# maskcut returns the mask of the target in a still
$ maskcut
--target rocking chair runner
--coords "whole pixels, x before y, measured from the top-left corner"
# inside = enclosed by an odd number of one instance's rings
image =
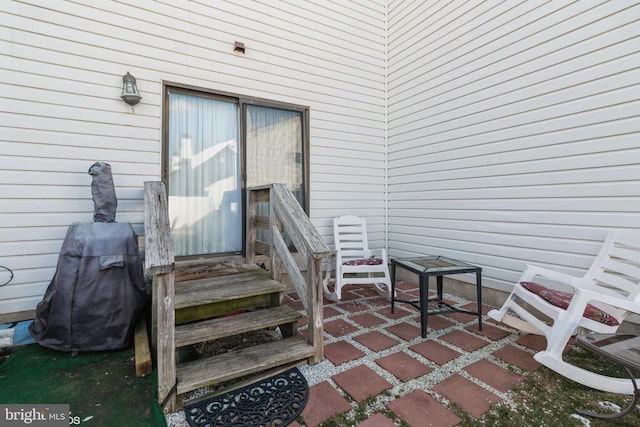
[[[330,300],[336,301],[341,299],[342,287],[349,284],[373,284],[377,292],[390,299],[391,285],[387,254],[385,249],[369,249],[365,219],[354,216],[343,216],[334,218],[335,266],[335,283],[332,291],[330,287],[330,280],[331,266],[327,269],[323,285],[325,297]]]
[[[640,313],[640,231],[615,230],[608,233],[602,247],[592,265],[583,277],[576,277],[532,266],[526,268],[508,299],[499,310],[490,310],[488,316],[525,332],[546,335],[547,348],[533,356],[537,361],[567,378],[592,388],[612,393],[633,394],[634,390],[632,380],[604,376],[573,365],[562,359],[563,350],[571,337],[581,328],[600,333],[614,333],[626,317],[632,313]],[[557,288],[558,281],[573,289],[569,293]],[[555,287],[548,286],[548,280],[556,283]],[[547,281],[536,282],[537,277]]]

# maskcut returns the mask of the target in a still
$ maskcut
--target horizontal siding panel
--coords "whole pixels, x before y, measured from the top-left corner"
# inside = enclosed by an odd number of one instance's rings
[[[388,202],[390,254],[397,256],[433,253],[459,258],[483,266],[483,276],[489,286],[508,291],[528,261],[581,275],[591,262],[608,228],[640,228],[640,153],[637,142],[640,135],[640,27],[638,2],[472,2],[462,3],[439,1],[420,4],[398,0],[389,2],[389,105]],[[410,39],[413,49],[403,48]]]
[[[96,158],[102,159],[107,158],[118,167],[121,163],[151,164],[155,166],[159,160],[156,152],[150,156],[148,152],[142,152],[135,150],[129,150],[115,149],[108,147],[98,149],[89,147],[69,146],[64,146],[48,144],[30,144],[22,142],[7,142],[0,147],[0,155],[20,157],[31,157],[35,153],[41,153],[46,154],[41,157],[50,157],[71,160],[81,160],[87,162],[87,159]],[[88,163],[86,169],[88,170],[93,163]],[[149,168],[146,172],[148,174],[154,169]],[[141,172],[145,169],[141,167]]]
[[[434,190],[423,193],[433,200],[487,200],[488,196],[498,201],[503,200],[513,201],[523,197],[537,201],[549,196],[550,186],[527,186],[525,194],[522,187],[512,187],[492,188],[490,192],[478,191],[478,189],[440,190]],[[562,199],[583,198],[593,199],[596,204],[597,198],[616,197],[630,197],[631,205],[640,208],[635,198],[638,194],[637,182],[630,181],[628,182],[585,184],[563,185],[553,185],[553,197]],[[403,191],[394,191],[394,197],[402,197]],[[415,184],[416,189],[407,188],[404,192],[410,193],[416,190],[419,185]],[[576,209],[580,206],[576,205]]]
[[[350,175],[354,159],[366,159],[359,170],[361,187],[344,189],[345,201],[332,199],[330,186],[322,185],[310,195],[313,214],[321,212],[316,221],[329,237],[330,215],[321,216],[323,211],[350,209],[344,203],[358,205],[358,190],[366,194],[362,206],[373,221],[381,227],[375,242],[384,246],[385,132],[385,1],[327,3],[318,0],[299,2],[284,1],[262,2],[151,1],[147,0],[96,2],[54,0],[47,2],[8,0],[0,15],[7,25],[0,28],[0,58],[4,71],[0,89],[0,126],[3,130],[0,151],[0,203],[11,207],[0,213],[0,251],[19,277],[25,293],[6,304],[0,295],[0,314],[14,307],[34,307],[48,282],[42,271],[52,275],[64,234],[69,223],[91,221],[93,212],[88,169],[96,160],[111,163],[119,203],[117,221],[133,223],[136,232],[142,232],[144,181],[157,180],[160,175],[164,84],[187,85],[209,91],[290,103],[310,108],[311,159],[311,183],[328,176],[322,165],[331,165],[337,175]],[[135,75],[143,100],[132,109],[120,100],[122,77],[128,71]],[[345,146],[352,144],[364,154],[351,154],[351,161],[341,162]],[[243,41],[248,49],[244,56],[233,53],[233,41]],[[46,241],[46,255],[33,255],[40,241]]]
[[[629,159],[640,155],[640,149],[633,149],[579,156],[567,157],[566,159],[558,158],[535,160],[528,162],[524,160],[513,164],[502,164],[482,166],[445,168],[441,170],[438,168],[426,176],[424,181],[443,181],[453,179],[470,179],[491,176],[504,176],[571,170],[597,169],[601,167],[608,168],[612,166],[622,166],[629,165]],[[409,176],[427,171],[424,166],[417,165],[403,167],[403,173]]]
[[[479,143],[479,137],[484,141],[499,141],[555,132],[604,123],[611,125],[613,121],[629,118],[634,116],[633,110],[640,107],[640,103],[637,99],[633,99],[633,94],[638,92],[630,89],[617,91],[620,100],[615,98],[615,94],[609,94],[593,97],[590,102],[568,102],[564,105],[559,105],[540,111],[539,119],[535,118],[535,113],[529,113],[520,117],[512,116],[493,122],[476,123],[463,126],[459,128],[448,128],[443,125],[431,127],[426,131],[422,128],[403,133],[403,138],[410,142],[401,143],[399,148],[421,140],[434,140],[431,144],[451,144],[455,146],[463,146],[468,144]],[[397,138],[390,138],[390,143],[397,143]],[[539,124],[546,119],[544,128]]]
[[[585,7],[585,3],[577,3],[567,6],[559,2],[551,2],[543,6],[540,12],[547,14],[537,21],[529,21],[532,17],[528,15],[521,15],[522,22],[526,20],[529,25],[525,25],[517,20],[492,32],[490,28],[482,28],[468,34],[474,39],[464,46],[464,53],[445,45],[449,55],[456,55],[451,61],[445,54],[429,58],[437,58],[437,67],[418,70],[420,75],[428,74],[433,81],[433,86],[424,87],[430,91],[431,98],[435,95],[434,91],[442,93],[467,84],[483,87],[491,87],[481,82],[486,78],[496,78],[507,80],[523,74],[534,74],[538,70],[590,53],[629,38],[629,29],[624,29],[624,25],[634,21],[637,14],[628,9],[633,2],[604,2],[601,7],[591,8]],[[407,94],[415,91],[422,79],[415,80],[416,76],[407,76],[407,80],[413,89],[406,88],[406,99],[412,98]],[[395,91],[403,86],[399,86],[390,90],[390,96],[395,97]],[[486,30],[491,40],[486,40],[482,31]],[[558,14],[554,15],[552,10],[559,7]],[[508,70],[509,74],[495,74]],[[427,92],[419,94],[426,96]]]
[[[627,212],[640,212],[640,201],[633,197],[593,197],[581,198],[576,197],[566,198],[557,197],[551,198],[541,198],[527,197],[504,199],[474,199],[470,201],[466,199],[446,199],[394,200],[396,209],[415,209],[425,211],[445,209],[479,211],[491,211],[502,210],[531,212],[532,211],[542,212],[557,211],[565,212],[586,211],[593,213],[614,211],[622,213]],[[636,225],[640,225],[640,217]]]
[[[145,152],[146,156],[142,162],[158,164],[159,160],[158,147],[160,143],[156,140],[135,140],[135,147],[132,147],[131,140],[113,135],[89,135],[77,133],[60,132],[60,133],[37,129],[14,128],[3,128],[4,140],[8,142],[20,142],[26,144],[50,144],[58,146],[68,146],[84,148],[99,147],[106,150]],[[46,157],[47,152],[39,154]]]
[[[0,169],[0,182],[8,185],[45,186],[85,186],[87,192],[90,192],[91,177],[87,172],[92,163],[83,164],[82,170],[79,165],[74,165],[77,172],[59,171],[55,175],[44,169],[34,170],[24,170],[22,167],[20,170]],[[120,174],[120,164],[116,165],[112,165],[112,172],[117,196],[123,188],[133,187],[129,190],[143,194],[143,190],[140,186],[140,182],[158,180],[158,176],[148,175],[141,175],[135,174],[135,170],[131,170],[132,175],[124,175]],[[30,187],[29,190],[37,191],[34,187]]]
[[[79,171],[86,172],[95,161],[91,159],[79,160],[70,160],[62,158],[35,158],[37,157],[23,158],[22,162],[17,163],[17,158],[12,158],[8,156],[0,157],[0,169],[8,170],[17,169],[24,171],[43,171],[41,170],[66,172],[71,171]],[[118,162],[117,165],[111,164],[113,173],[126,174],[146,175],[153,176],[153,172],[157,172],[157,165]],[[101,161],[109,162],[109,158],[102,158]]]

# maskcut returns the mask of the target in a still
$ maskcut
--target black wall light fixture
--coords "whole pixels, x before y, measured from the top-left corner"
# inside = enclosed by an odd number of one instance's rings
[[[136,79],[128,71],[123,77],[123,88],[121,97],[125,102],[133,107],[134,106],[139,103],[142,98],[137,88],[136,83]]]

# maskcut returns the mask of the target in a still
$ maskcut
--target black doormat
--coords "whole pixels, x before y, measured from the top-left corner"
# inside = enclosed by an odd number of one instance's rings
[[[309,390],[306,380],[297,368],[293,368],[284,372],[236,390],[205,400],[185,406],[186,419],[191,427],[240,427],[263,426],[267,427],[286,426],[293,422],[302,411],[307,403]]]

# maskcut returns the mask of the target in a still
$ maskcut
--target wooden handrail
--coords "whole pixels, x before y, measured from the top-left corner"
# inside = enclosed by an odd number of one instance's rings
[[[323,341],[322,280],[322,260],[330,254],[329,249],[289,189],[280,183],[266,187],[249,189],[247,211],[247,244],[246,263],[254,263],[256,252],[270,256],[272,278],[281,281],[287,273],[307,312],[309,332],[306,339],[314,346],[314,355],[309,359],[312,364],[324,359]],[[162,182],[144,182],[145,218],[145,273],[152,281],[152,344],[157,355],[158,383],[158,401],[164,408],[165,412],[174,412],[178,406],[175,391],[176,382],[175,333],[175,261],[172,249],[166,190]],[[298,256],[302,257],[306,271],[304,275],[300,269],[286,242],[285,235],[293,242]],[[258,201],[269,202],[269,216],[258,216],[257,205]],[[268,243],[258,241],[257,228],[268,230],[272,240]]]
[[[269,186],[257,187],[248,189],[247,218],[247,263],[254,263],[257,252],[269,256],[271,263],[271,276],[281,282],[286,273],[302,301],[308,317],[308,329],[307,340],[314,346],[315,354],[312,363],[317,363],[324,358],[323,342],[322,277],[322,260],[330,255],[330,250],[290,190],[283,184],[273,184]],[[302,263],[306,268],[306,274],[302,273],[285,240],[285,235],[291,240]],[[269,202],[269,217],[258,215],[257,205],[258,201]],[[271,238],[270,243],[260,242],[257,237],[257,228],[267,229]]]
[[[174,412],[177,407],[175,391],[176,378],[175,359],[175,317],[174,304],[175,298],[174,279],[175,261],[172,249],[167,198],[164,183],[155,181],[144,182],[145,220],[145,274],[152,279],[152,345],[156,351],[157,357],[158,381],[158,402],[164,405],[165,412]]]

